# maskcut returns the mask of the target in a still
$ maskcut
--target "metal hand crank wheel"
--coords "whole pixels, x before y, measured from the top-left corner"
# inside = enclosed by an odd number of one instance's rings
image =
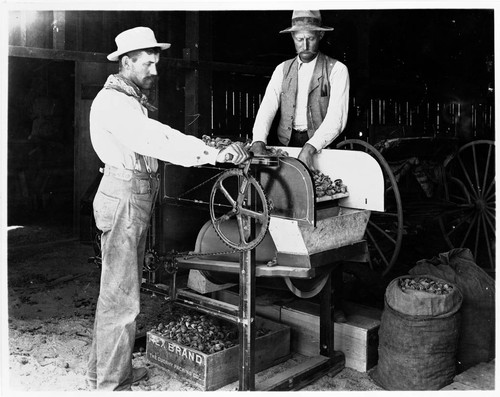
[[[249,175],[243,169],[232,169],[222,174],[216,181],[212,189],[210,197],[210,214],[213,226],[217,234],[225,244],[234,249],[240,251],[246,251],[255,248],[263,239],[268,229],[270,217],[268,201],[261,186],[255,178]],[[236,218],[238,229],[238,237],[230,236],[224,232],[224,223]],[[257,231],[255,237],[250,236],[250,221],[253,219],[260,224],[260,228],[256,228]],[[249,197],[254,201],[249,203]]]

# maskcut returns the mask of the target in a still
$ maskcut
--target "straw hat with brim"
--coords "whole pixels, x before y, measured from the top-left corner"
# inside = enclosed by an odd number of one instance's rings
[[[331,31],[335,28],[325,26],[321,26],[321,16],[320,11],[304,10],[306,11],[293,11],[292,18],[292,26],[284,30],[280,31],[280,33],[287,33],[299,31]]]
[[[115,41],[117,46],[117,50],[108,55],[107,59],[111,61],[118,61],[119,57],[122,55],[135,50],[150,48],[160,48],[162,51],[168,48],[172,45],[169,43],[158,43],[152,30],[146,27],[137,27],[122,32],[116,36]]]

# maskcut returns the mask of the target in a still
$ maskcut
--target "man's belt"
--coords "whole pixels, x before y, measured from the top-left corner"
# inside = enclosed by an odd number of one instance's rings
[[[159,177],[159,174],[156,172],[151,172],[151,173],[119,168],[109,165],[105,165],[105,167],[98,170],[105,175],[110,175],[116,178],[121,180],[128,181],[134,178],[137,179],[154,179]]]
[[[303,130],[292,129],[292,133],[300,134],[304,134],[308,132],[308,130],[307,129]]]

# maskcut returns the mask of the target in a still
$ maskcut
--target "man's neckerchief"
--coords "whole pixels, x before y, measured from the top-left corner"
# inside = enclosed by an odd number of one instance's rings
[[[148,110],[153,111],[157,111],[157,108],[150,103],[148,97],[142,92],[138,86],[128,79],[125,78],[119,74],[115,74],[109,76],[104,86],[105,89],[113,89],[120,92],[133,97],[137,99],[141,105],[145,106]]]

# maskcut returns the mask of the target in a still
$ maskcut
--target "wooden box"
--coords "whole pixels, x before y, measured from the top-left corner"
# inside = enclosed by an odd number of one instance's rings
[[[181,345],[151,330],[147,335],[146,354],[148,361],[162,368],[173,371],[199,386],[205,391],[215,390],[237,380],[239,375],[238,367],[239,353],[239,345],[211,354],[206,354],[192,348]],[[256,327],[270,329],[270,332],[256,339],[255,356],[255,371],[258,372],[271,367],[290,358],[290,327],[261,318],[256,317]]]
[[[364,373],[377,364],[378,356],[378,331],[380,324],[381,310],[345,302],[344,309],[347,319],[346,323],[334,323],[334,349],[343,352],[345,356],[346,366]],[[291,345],[292,351],[308,356],[314,356],[319,354],[319,305],[303,300],[299,300],[281,308],[281,321],[291,327]]]

